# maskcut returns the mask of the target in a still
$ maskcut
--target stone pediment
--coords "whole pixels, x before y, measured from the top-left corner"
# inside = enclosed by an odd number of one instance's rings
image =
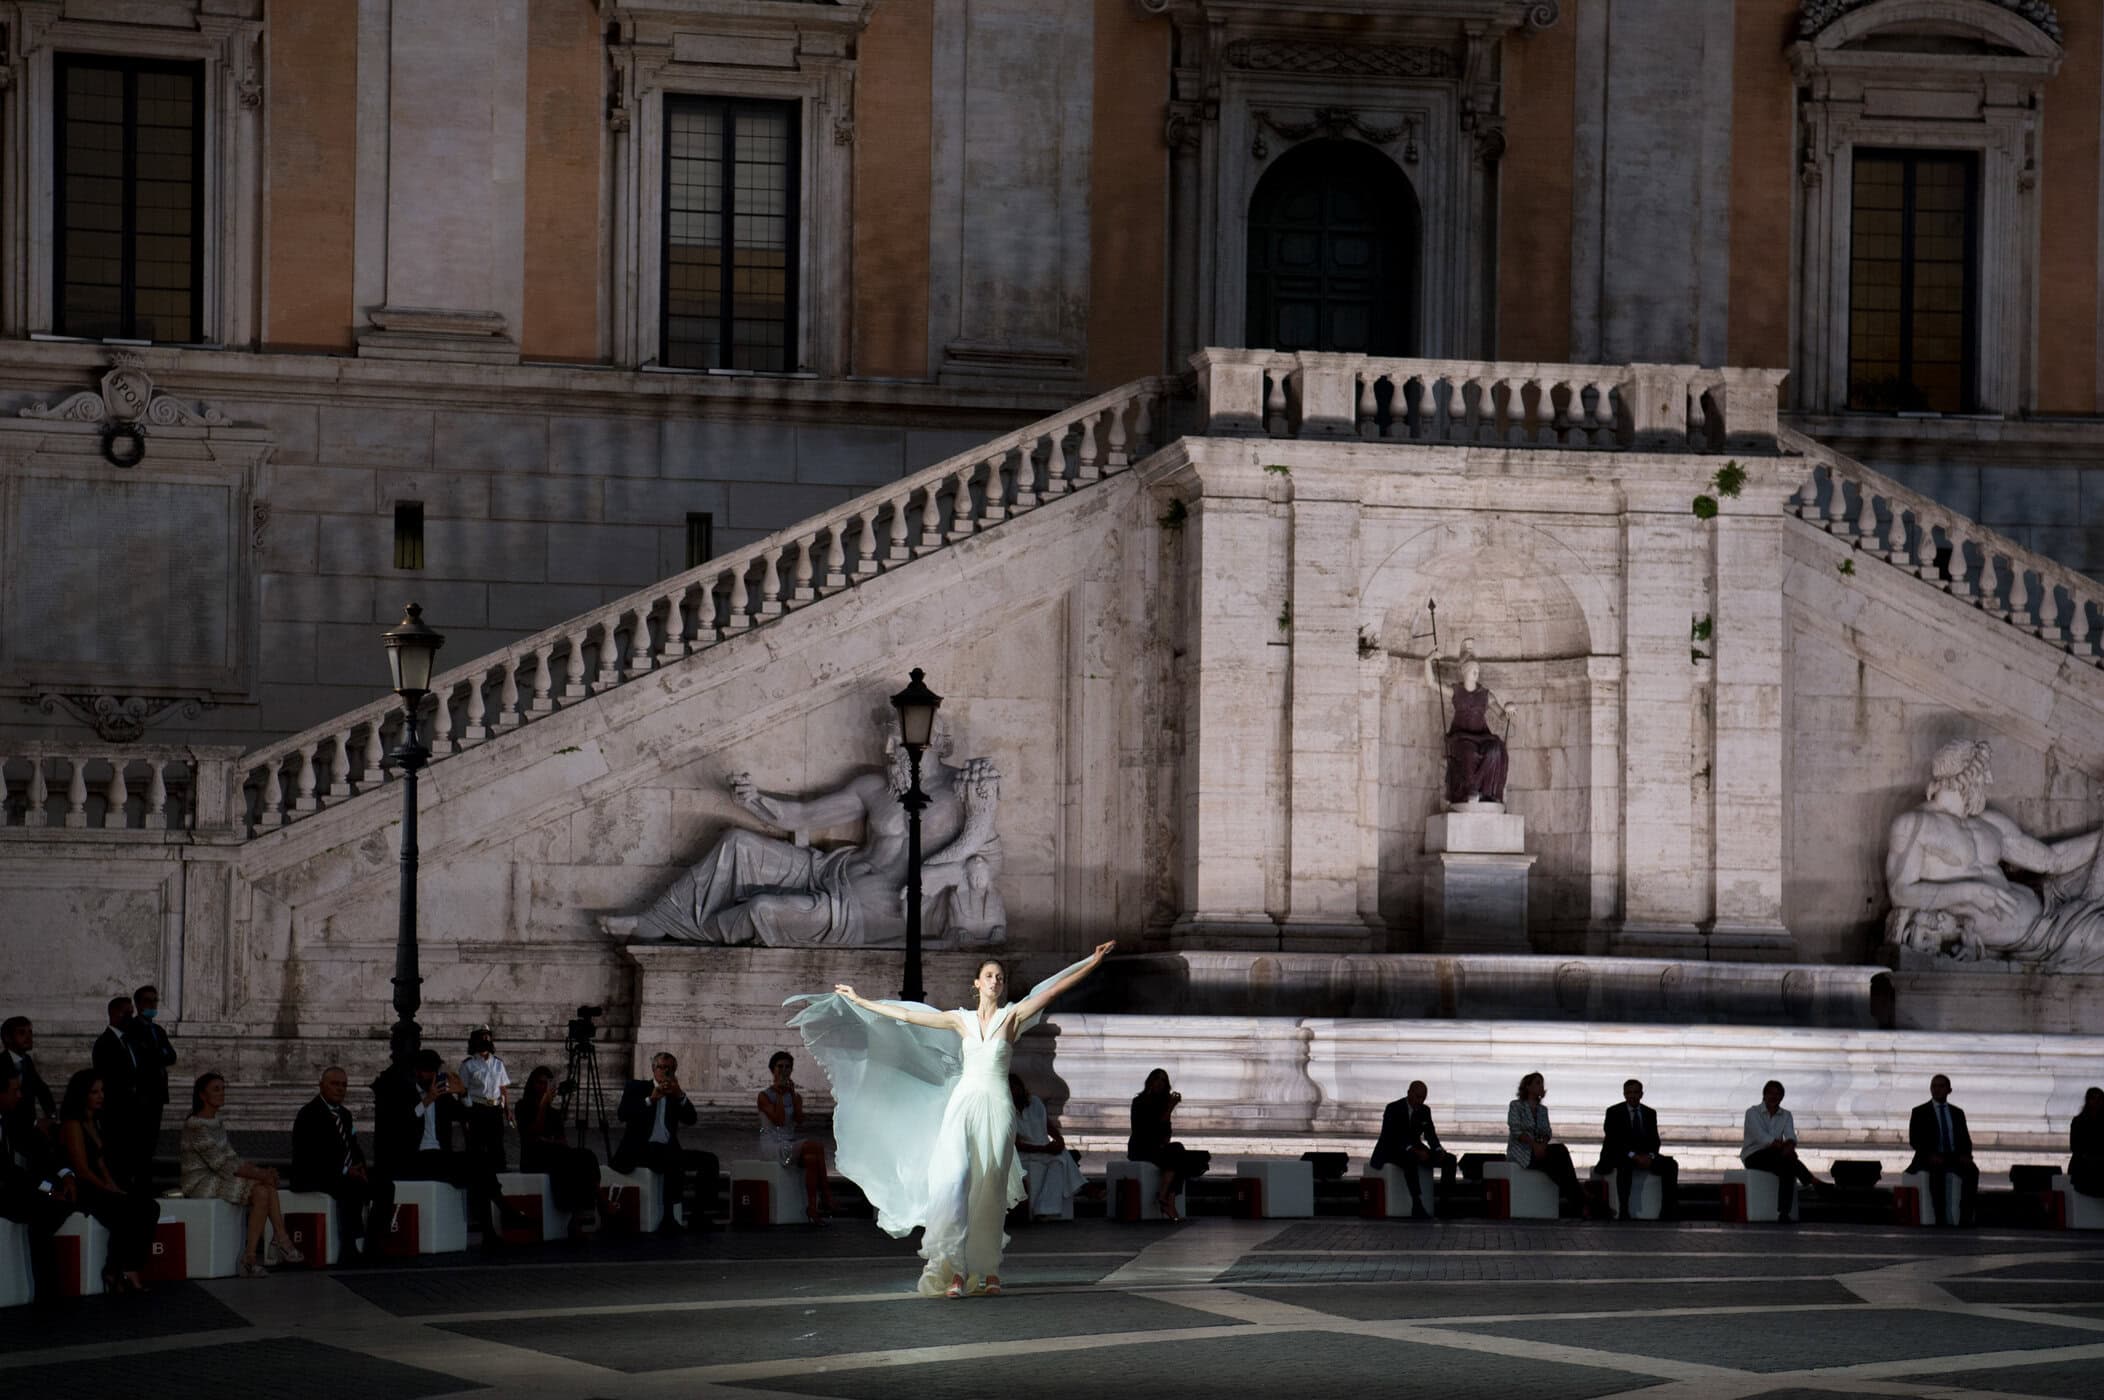
[[[113,355],[110,368],[102,375],[97,389],[77,391],[63,398],[21,407],[18,416],[24,419],[138,426],[202,428],[234,426],[234,420],[208,405],[188,403],[159,389],[146,369],[142,357],[121,352]]]

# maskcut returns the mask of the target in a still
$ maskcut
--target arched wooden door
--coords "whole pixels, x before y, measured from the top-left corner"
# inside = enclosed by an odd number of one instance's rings
[[[1408,356],[1417,350],[1420,208],[1409,181],[1393,162],[1369,145],[1345,140],[1322,140],[1297,147],[1279,159],[1260,181],[1250,202],[1245,343],[1252,347]]]

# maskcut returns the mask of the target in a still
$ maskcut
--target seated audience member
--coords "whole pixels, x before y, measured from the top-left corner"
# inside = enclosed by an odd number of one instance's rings
[[[793,1082],[793,1057],[784,1050],[773,1053],[768,1066],[773,1083],[759,1092],[757,1100],[762,1153],[784,1167],[799,1167],[803,1175],[807,1218],[818,1224],[835,1212],[827,1171],[824,1145],[809,1134],[805,1123],[802,1097]]]
[[[2072,1119],[2070,1127],[2070,1157],[2067,1172],[2072,1189],[2085,1195],[2104,1196],[2104,1088],[2090,1087],[2085,1094],[2083,1109]]]
[[[36,1297],[42,1303],[56,1298],[57,1280],[52,1238],[76,1209],[74,1180],[71,1171],[57,1166],[55,1145],[44,1134],[32,1128],[25,1135],[12,1127],[25,1087],[12,1059],[0,1054],[0,1217],[27,1226]]]
[[[1424,1205],[1417,1167],[1438,1168],[1441,1173],[1441,1189],[1452,1192],[1457,1158],[1443,1148],[1426,1101],[1428,1090],[1423,1081],[1411,1081],[1404,1097],[1386,1105],[1381,1131],[1368,1164],[1376,1172],[1389,1165],[1400,1167],[1412,1200],[1411,1219],[1431,1219]]]
[[[27,1132],[39,1132],[55,1140],[57,1107],[50,1088],[40,1075],[33,1057],[34,1031],[32,1022],[26,1017],[17,1016],[0,1023],[0,1048],[22,1087],[21,1101],[7,1117],[7,1127],[19,1143]]]
[[[1126,1155],[1128,1160],[1152,1163],[1161,1174],[1157,1205],[1164,1216],[1173,1221],[1182,1219],[1174,1206],[1178,1187],[1203,1174],[1210,1168],[1210,1154],[1171,1140],[1171,1117],[1181,1101],[1181,1094],[1173,1090],[1167,1071],[1156,1067],[1145,1079],[1142,1092],[1131,1101],[1131,1128]]]
[[[460,1083],[445,1072],[443,1058],[434,1049],[420,1049],[409,1066],[393,1065],[374,1081],[376,1154],[381,1172],[392,1181],[441,1181],[467,1191],[473,1219],[483,1226],[487,1246],[499,1243],[501,1228],[525,1228],[528,1219],[505,1204],[496,1174],[486,1163],[453,1150],[453,1130],[466,1113],[459,1100]],[[493,1211],[497,1228],[489,1228]]]
[[[1642,1103],[1643,1084],[1634,1078],[1624,1081],[1624,1102],[1607,1109],[1603,1122],[1603,1145],[1594,1174],[1616,1178],[1621,1220],[1628,1221],[1635,1174],[1638,1170],[1650,1171],[1660,1178],[1662,1221],[1677,1218],[1677,1161],[1662,1153],[1656,1112]]]
[[[107,1292],[145,1292],[142,1276],[159,1216],[158,1204],[150,1197],[131,1190],[118,1179],[109,1151],[105,1146],[100,1119],[105,1101],[100,1074],[91,1068],[78,1071],[69,1080],[60,1105],[60,1140],[64,1165],[71,1170],[78,1210],[96,1219],[110,1232],[107,1261],[102,1277]]]
[[[681,1147],[679,1129],[696,1124],[699,1115],[677,1078],[677,1057],[662,1051],[651,1059],[651,1078],[628,1081],[617,1114],[625,1127],[611,1166],[623,1173],[645,1168],[659,1172],[663,1179],[664,1214],[659,1229],[667,1234],[679,1228],[672,1211],[685,1197],[687,1178],[693,1177],[693,1201],[687,1211],[687,1229],[698,1231],[713,1228],[720,1173],[719,1158],[706,1151]]]
[[[1556,1183],[1566,1213],[1574,1212],[1582,1218],[1590,1218],[1590,1208],[1566,1146],[1554,1140],[1551,1122],[1545,1106],[1545,1077],[1537,1071],[1524,1076],[1517,1088],[1517,1096],[1508,1107],[1508,1159],[1520,1167],[1541,1171]]]
[[[460,1065],[460,1096],[467,1112],[467,1152],[499,1174],[506,1169],[505,1126],[510,1114],[508,1091],[511,1082],[504,1061],[495,1055],[493,1033],[486,1027],[477,1027],[471,1032],[467,1044],[468,1055]]]
[[[306,1257],[292,1242],[282,1217],[276,1170],[244,1162],[232,1149],[221,1114],[226,1096],[226,1083],[220,1074],[209,1072],[195,1080],[190,1114],[181,1130],[180,1173],[182,1196],[193,1199],[219,1199],[247,1207],[246,1247],[239,1269],[245,1279],[265,1276],[260,1256],[266,1224],[274,1231],[280,1253],[286,1263],[302,1264]]]
[[[1929,1176],[1933,1218],[1938,1226],[1973,1223],[1978,1188],[1979,1170],[1973,1159],[1973,1147],[1963,1110],[1947,1102],[1951,1084],[1946,1075],[1938,1074],[1932,1077],[1929,1102],[1916,1106],[1910,1115],[1909,1140],[1914,1156],[1906,1172],[1924,1172]],[[1960,1219],[1954,1222],[1947,1219],[1946,1176],[1957,1175],[1961,1184]]]
[[[293,1126],[292,1186],[295,1191],[324,1193],[338,1202],[342,1244],[339,1261],[351,1265],[374,1252],[393,1207],[393,1182],[371,1172],[346,1103],[348,1082],[345,1070],[332,1065],[321,1074],[317,1095],[300,1109]]]
[[[1016,1111],[1016,1145],[1025,1175],[1026,1198],[1032,1218],[1067,1218],[1072,1214],[1072,1201],[1085,1180],[1042,1099],[1030,1093],[1020,1075],[1011,1072],[1007,1078]]]
[[[588,1148],[571,1145],[565,1140],[563,1121],[555,1099],[557,1085],[553,1069],[543,1065],[530,1072],[515,1116],[520,1136],[522,1171],[547,1174],[556,1207],[570,1216],[570,1234],[575,1239],[597,1218],[600,1177],[600,1159]]]
[[[1746,1169],[1768,1172],[1777,1178],[1778,1223],[1790,1224],[1794,1185],[1814,1186],[1817,1180],[1797,1155],[1797,1135],[1790,1110],[1780,1108],[1785,1091],[1781,1082],[1772,1080],[1764,1086],[1762,1101],[1746,1110],[1740,1156]]]

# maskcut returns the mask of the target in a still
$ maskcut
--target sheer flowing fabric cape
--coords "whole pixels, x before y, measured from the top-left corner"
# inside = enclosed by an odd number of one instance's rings
[[[835,1099],[834,1130],[837,1168],[859,1186],[876,1210],[878,1225],[895,1237],[903,1237],[926,1222],[929,1203],[928,1159],[961,1069],[962,1039],[957,1031],[911,1025],[864,1010],[831,993],[789,997],[784,1004],[803,1007],[787,1024],[796,1029],[828,1077]],[[1086,964],[1085,958],[1033,986],[1023,999],[1035,995]],[[887,1005],[940,1012],[925,1004],[890,1000]],[[1018,1035],[1036,1025],[1040,1014],[1017,1028]]]

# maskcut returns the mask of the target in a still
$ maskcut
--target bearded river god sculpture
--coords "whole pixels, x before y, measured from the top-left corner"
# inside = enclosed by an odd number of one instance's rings
[[[609,933],[632,933],[635,940],[727,945],[892,947],[904,944],[908,817],[899,799],[909,789],[908,755],[894,742],[887,745],[885,771],[858,775],[836,790],[806,800],[762,793],[747,773],[732,774],[728,785],[739,804],[778,827],[796,833],[863,824],[860,843],[826,850],[740,828],[725,833],[704,857],[639,917],[605,919]],[[924,917],[943,909],[952,890],[967,883],[967,863],[983,885],[998,873],[1002,857],[995,822],[1000,776],[991,762],[976,758],[958,768],[933,752],[923,761],[922,788],[931,798],[922,816]]]
[[[2030,969],[2070,972],[2104,972],[2104,863],[2098,862],[2098,831],[2049,842],[2029,836],[2008,816],[1986,806],[1992,775],[1986,741],[1956,741],[1936,752],[1924,804],[1894,820],[1884,868],[1893,908],[1887,923],[1887,943],[1902,953],[1925,954],[1954,965],[2006,962]],[[2042,876],[2042,893],[2007,878],[2003,866]]]

